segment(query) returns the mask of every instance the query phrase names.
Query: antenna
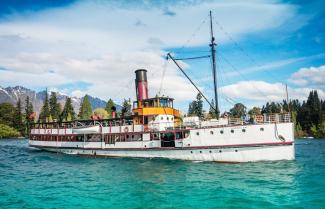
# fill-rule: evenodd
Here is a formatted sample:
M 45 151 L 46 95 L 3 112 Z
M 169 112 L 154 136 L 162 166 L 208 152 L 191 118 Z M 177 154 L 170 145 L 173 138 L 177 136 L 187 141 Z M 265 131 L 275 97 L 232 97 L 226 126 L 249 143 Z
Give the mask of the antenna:
M 285 84 L 286 96 L 287 103 L 288 105 L 288 110 L 290 114 L 290 105 L 288 91 L 287 84 Z
M 211 38 L 211 42 L 209 46 L 210 46 L 211 50 L 212 66 L 213 78 L 214 84 L 215 102 L 215 109 L 214 107 L 217 117 L 218 119 L 219 117 L 218 98 L 217 83 L 217 74 L 216 70 L 215 53 L 216 53 L 215 46 L 216 46 L 215 39 L 213 33 L 212 15 L 212 11 L 210 11 L 210 26 Z

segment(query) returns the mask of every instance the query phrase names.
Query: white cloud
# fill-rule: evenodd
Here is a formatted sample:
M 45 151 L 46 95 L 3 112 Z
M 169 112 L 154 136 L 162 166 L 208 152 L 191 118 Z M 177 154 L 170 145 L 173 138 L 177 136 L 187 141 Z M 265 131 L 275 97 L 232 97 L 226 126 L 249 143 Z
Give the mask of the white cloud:
M 264 81 L 242 81 L 237 83 L 225 86 L 220 88 L 221 93 L 231 98 L 258 101 L 281 101 L 286 98 L 285 87 L 282 83 L 276 83 L 272 84 Z M 310 91 L 315 89 L 309 88 L 292 88 L 288 87 L 288 92 L 290 99 L 294 99 L 305 100 L 308 96 Z M 325 99 L 325 92 L 318 88 L 318 94 L 321 98 Z
M 239 70 L 236 72 L 233 71 L 224 73 L 224 76 L 231 77 L 236 76 L 249 74 L 254 73 L 260 71 L 267 71 L 271 70 L 282 69 L 279 67 L 283 67 L 291 64 L 308 60 L 312 60 L 316 59 L 325 58 L 325 53 L 321 53 L 315 55 L 299 57 L 291 58 L 268 63 L 254 67 L 247 68 Z
M 320 88 L 325 88 L 325 65 L 318 67 L 301 68 L 296 72 L 292 74 L 288 80 L 292 83 L 301 86 L 306 86 Z
M 193 46 L 207 44 L 209 32 L 207 17 L 209 9 L 214 10 L 214 18 L 220 22 L 233 37 L 237 38 L 244 34 L 277 27 L 295 15 L 296 7 L 287 4 L 259 1 L 253 3 L 244 1 L 204 3 L 198 5 L 188 4 L 177 4 L 171 9 L 167 7 L 170 15 L 163 15 L 167 8 L 154 7 L 150 9 L 144 7 L 128 8 L 118 7 L 106 2 L 81 1 L 68 7 L 47 10 L 32 14 L 18 14 L 0 23 L 0 67 L 7 70 L 0 70 L 0 85 L 22 85 L 33 88 L 54 88 L 60 85 L 83 81 L 90 84 L 86 91 L 75 90 L 70 94 L 80 96 L 86 93 L 105 99 L 111 97 L 115 99 L 123 97 L 129 97 L 134 98 L 134 70 L 141 68 L 148 69 L 149 75 L 150 95 L 153 96 L 159 91 L 164 60 L 160 55 L 164 54 L 163 48 L 170 47 Z M 187 100 L 193 98 L 196 93 L 191 86 L 173 65 L 169 65 L 164 82 L 164 94 L 174 97 L 178 100 Z M 206 22 L 198 33 L 192 34 L 195 29 L 205 18 Z M 224 42 L 228 39 L 220 33 L 218 37 L 218 42 Z

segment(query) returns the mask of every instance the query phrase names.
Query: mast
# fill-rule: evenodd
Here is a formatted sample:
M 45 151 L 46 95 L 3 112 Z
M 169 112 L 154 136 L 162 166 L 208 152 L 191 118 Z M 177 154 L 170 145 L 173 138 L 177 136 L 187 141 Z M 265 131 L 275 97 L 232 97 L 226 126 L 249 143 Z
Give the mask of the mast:
M 210 11 L 210 27 L 211 37 L 211 41 L 210 45 L 209 45 L 211 49 L 212 67 L 213 77 L 214 85 L 215 103 L 215 109 L 217 117 L 218 119 L 219 117 L 218 98 L 217 83 L 217 77 L 216 66 L 215 55 L 216 51 L 215 49 L 216 45 L 215 40 L 213 33 L 212 15 L 212 11 Z

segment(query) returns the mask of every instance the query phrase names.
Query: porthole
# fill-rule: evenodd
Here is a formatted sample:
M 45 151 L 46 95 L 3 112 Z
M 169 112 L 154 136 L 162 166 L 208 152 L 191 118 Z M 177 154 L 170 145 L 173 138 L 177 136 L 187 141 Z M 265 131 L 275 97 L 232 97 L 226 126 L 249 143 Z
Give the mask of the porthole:
M 231 133 L 234 133 L 234 130 L 231 130 Z
M 219 153 L 222 153 L 221 149 L 220 151 L 219 149 Z
M 212 153 L 211 149 L 209 152 L 210 153 Z
M 161 120 L 163 120 L 163 117 L 161 117 Z
M 212 136 L 214 132 L 212 131 L 210 131 L 210 133 Z
M 238 152 L 237 148 L 235 151 L 236 152 Z
M 167 122 L 169 119 L 169 117 L 167 117 Z
M 222 134 L 225 132 L 222 130 L 219 132 Z
M 196 132 L 196 135 L 199 135 L 199 132 Z
M 242 132 L 246 132 L 246 129 L 242 129 Z
M 193 153 L 193 151 L 190 152 Z
M 263 126 L 261 129 L 260 127 L 260 131 L 264 131 L 264 130 Z
M 173 118 L 170 119 L 173 121 Z
M 202 153 L 202 151 L 199 152 Z

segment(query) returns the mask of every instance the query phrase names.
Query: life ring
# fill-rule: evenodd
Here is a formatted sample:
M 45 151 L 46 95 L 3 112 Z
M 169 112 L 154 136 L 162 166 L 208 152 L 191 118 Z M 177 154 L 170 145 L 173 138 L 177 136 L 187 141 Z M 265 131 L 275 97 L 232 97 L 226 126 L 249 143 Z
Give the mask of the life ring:
M 129 132 L 129 128 L 127 127 L 125 127 L 124 130 L 124 132 Z

